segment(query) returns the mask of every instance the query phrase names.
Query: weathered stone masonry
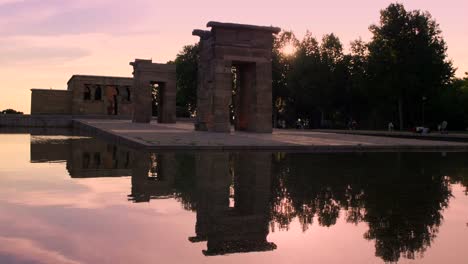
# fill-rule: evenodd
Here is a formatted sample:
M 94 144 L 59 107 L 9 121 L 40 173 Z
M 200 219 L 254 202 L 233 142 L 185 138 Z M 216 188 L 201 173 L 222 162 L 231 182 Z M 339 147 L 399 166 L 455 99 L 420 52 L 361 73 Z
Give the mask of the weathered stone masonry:
M 133 111 L 132 106 L 133 81 L 132 78 L 122 77 L 99 76 L 83 75 L 73 75 L 68 82 L 68 89 L 72 94 L 72 115 L 118 115 L 131 117 Z
M 220 132 L 230 132 L 232 120 L 236 130 L 265 133 L 272 133 L 272 56 L 273 34 L 279 33 L 280 28 L 228 23 L 209 22 L 210 31 L 194 30 L 192 34 L 200 37 L 200 54 L 197 96 L 197 119 L 195 125 L 196 130 Z M 135 123 L 149 123 L 152 118 L 152 92 L 155 87 L 158 93 L 158 123 L 174 123 L 176 119 L 176 69 L 174 64 L 160 64 L 147 60 L 137 59 L 130 63 L 133 67 L 133 78 L 99 76 L 75 75 L 69 80 L 67 91 L 32 89 L 32 114 L 97 115 L 105 115 L 132 116 Z
M 36 89 L 32 89 L 31 98 L 31 115 L 39 114 L 82 115 L 108 115 L 131 116 L 133 111 L 131 96 L 133 92 L 133 79 L 124 77 L 97 76 L 85 75 L 73 75 L 67 83 L 67 90 Z
M 67 114 L 71 114 L 72 98 L 72 92 L 64 90 L 38 89 L 31 89 L 31 114 L 55 114 L 60 115 Z
M 209 22 L 206 27 L 212 27 L 211 31 L 194 30 L 192 34 L 200 37 L 200 54 L 197 96 L 197 118 L 195 126 L 196 130 L 222 132 L 230 132 L 230 104 L 235 105 L 235 130 L 266 133 L 272 133 L 272 66 L 271 62 L 272 56 L 273 35 L 280 32 L 280 28 L 216 22 Z M 232 88 L 233 82 L 232 67 L 236 67 L 237 77 L 237 93 L 233 101 L 232 97 Z
M 129 64 L 134 67 L 133 76 L 135 93 L 133 99 L 134 112 L 133 117 L 133 122 L 140 123 L 148 123 L 151 121 L 152 111 L 151 105 L 152 99 L 152 86 L 157 85 L 159 95 L 158 110 L 158 123 L 176 123 L 176 69 L 174 64 L 164 64 L 154 63 L 150 60 L 145 60 L 137 59 Z

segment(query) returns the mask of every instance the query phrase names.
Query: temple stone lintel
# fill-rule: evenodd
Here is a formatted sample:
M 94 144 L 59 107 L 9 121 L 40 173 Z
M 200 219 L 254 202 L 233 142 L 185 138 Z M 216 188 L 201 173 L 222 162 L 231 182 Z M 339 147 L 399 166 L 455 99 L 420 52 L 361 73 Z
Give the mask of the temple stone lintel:
M 278 27 L 266 26 L 261 26 L 245 24 L 231 23 L 219 22 L 215 21 L 211 21 L 207 23 L 207 27 L 216 28 L 223 28 L 238 29 L 242 29 L 258 31 L 265 31 L 269 32 L 273 34 L 277 34 L 282 30 Z

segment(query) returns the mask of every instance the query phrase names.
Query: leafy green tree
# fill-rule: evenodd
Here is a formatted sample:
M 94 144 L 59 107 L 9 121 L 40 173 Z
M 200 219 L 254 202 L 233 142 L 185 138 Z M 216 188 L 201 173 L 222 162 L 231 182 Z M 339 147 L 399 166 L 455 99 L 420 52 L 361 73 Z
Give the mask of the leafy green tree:
M 326 126 L 325 120 L 339 119 L 344 120 L 342 116 L 345 111 L 344 102 L 346 95 L 349 76 L 347 63 L 343 51 L 343 47 L 338 37 L 333 34 L 325 35 L 320 43 L 308 32 L 298 46 L 298 50 L 291 65 L 291 69 L 288 80 L 288 85 L 290 89 L 291 101 L 297 118 L 308 120 L 311 127 Z
M 0 114 L 21 114 L 22 116 L 23 112 L 17 111 L 13 109 L 6 109 L 2 111 L 1 110 Z
M 348 82 L 347 86 L 348 90 L 346 103 L 347 107 L 346 111 L 351 117 L 361 121 L 368 119 L 368 115 L 372 112 L 372 108 L 369 106 L 368 89 L 367 83 L 368 83 L 367 69 L 368 65 L 368 51 L 367 44 L 362 39 L 358 39 L 350 43 L 350 54 L 345 54 L 345 61 L 348 68 Z
M 277 120 L 286 121 L 287 127 L 295 126 L 297 119 L 306 120 L 309 127 L 345 127 L 348 122 L 355 120 L 364 128 L 383 128 L 389 122 L 399 123 L 400 129 L 420 125 L 428 125 L 433 128 L 444 120 L 449 122 L 451 128 L 464 129 L 468 126 L 468 109 L 464 109 L 468 102 L 468 88 L 464 88 L 466 80 L 453 78 L 454 70 L 451 63 L 447 58 L 447 47 L 438 25 L 428 12 L 407 11 L 402 4 L 395 3 L 381 11 L 380 23 L 369 26 L 373 36 L 369 44 L 359 39 L 351 42 L 350 51 L 346 53 L 340 40 L 334 33 L 324 35 L 320 42 L 308 31 L 302 40 L 298 40 L 292 31 L 283 31 L 275 37 L 272 52 L 272 86 L 273 126 L 277 127 Z M 174 61 L 177 66 L 177 103 L 179 116 L 193 114 L 196 108 L 197 66 L 199 55 L 199 45 L 186 45 Z M 290 46 L 295 48 L 294 54 L 283 52 Z
M 397 108 L 400 130 L 407 126 L 415 125 L 421 122 L 421 106 L 425 103 L 423 98 L 427 98 L 429 102 L 436 97 L 453 76 L 454 70 L 451 62 L 447 60 L 447 46 L 441 35 L 441 31 L 438 25 L 429 13 L 418 11 L 406 11 L 402 4 L 390 4 L 387 8 L 381 11 L 380 24 L 369 27 L 374 36 L 369 44 L 369 75 L 372 88 L 371 98 L 379 102 L 383 109 L 379 109 L 383 119 L 392 120 L 392 114 Z M 405 127 L 405 119 L 409 120 Z M 395 107 L 389 107 L 392 103 Z
M 322 105 L 320 100 L 318 100 L 321 96 L 322 91 L 320 88 L 321 63 L 320 48 L 318 41 L 314 38 L 310 32 L 308 32 L 299 44 L 292 66 L 288 80 L 288 84 L 290 88 L 291 102 L 290 108 L 294 108 L 295 118 L 306 119 L 311 117 Z
M 291 123 L 295 115 L 292 111 L 291 104 L 291 90 L 288 84 L 288 80 L 292 65 L 291 65 L 295 58 L 295 54 L 286 55 L 283 53 L 283 49 L 288 46 L 297 47 L 299 42 L 292 31 L 283 31 L 275 37 L 272 52 L 272 93 L 273 117 L 274 127 L 277 127 L 276 123 L 278 119 L 281 119 Z
M 333 121 L 332 125 L 335 126 L 342 127 L 346 125 L 345 122 L 353 117 L 348 115 L 346 107 L 346 101 L 349 96 L 349 70 L 348 72 L 349 57 L 344 55 L 343 46 L 339 38 L 332 33 L 324 36 L 322 40 L 321 48 L 322 66 L 324 70 L 323 74 L 328 78 L 321 78 L 323 90 L 325 89 L 326 100 L 328 103 L 325 108 L 328 113 L 327 120 Z
M 184 46 L 182 51 L 177 55 L 175 60 L 177 77 L 177 92 L 176 103 L 178 110 L 179 115 L 184 115 L 193 114 L 196 108 L 196 101 L 198 69 L 199 48 L 199 44 L 190 45 Z
M 456 78 L 452 79 L 449 85 L 445 86 L 437 97 L 435 98 L 427 111 L 427 115 L 430 116 L 439 123 L 444 120 L 447 121 L 451 130 L 466 130 L 468 126 L 468 75 L 464 78 Z

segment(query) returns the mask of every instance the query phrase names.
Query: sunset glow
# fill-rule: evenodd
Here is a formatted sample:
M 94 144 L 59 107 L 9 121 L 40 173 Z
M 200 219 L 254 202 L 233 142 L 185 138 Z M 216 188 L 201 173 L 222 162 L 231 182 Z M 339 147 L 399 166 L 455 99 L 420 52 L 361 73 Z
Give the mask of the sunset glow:
M 238 0 L 233 7 L 223 2 L 211 0 L 191 1 L 170 1 L 166 2 L 145 0 L 125 1 L 102 0 L 98 1 L 84 0 L 65 1 L 53 0 L 0 0 L 0 109 L 13 108 L 29 114 L 30 106 L 30 88 L 42 88 L 65 89 L 67 81 L 74 74 L 87 74 L 131 77 L 132 71 L 128 63 L 136 58 L 151 59 L 156 62 L 166 62 L 173 59 L 184 45 L 196 43 L 199 39 L 191 35 L 193 28 L 206 29 L 206 23 L 211 20 L 218 21 L 277 26 L 285 30 L 292 30 L 300 39 L 308 29 L 319 39 L 325 34 L 333 32 L 339 37 L 347 51 L 350 42 L 360 37 L 366 41 L 370 39 L 369 25 L 379 22 L 379 11 L 395 1 L 384 0 L 380 1 L 363 0 L 359 1 L 314 1 L 292 0 L 286 6 L 283 2 Z M 465 13 L 468 8 L 468 2 L 460 0 L 432 1 L 400 0 L 408 10 L 417 9 L 429 11 L 439 24 L 448 46 L 448 55 L 458 69 L 455 75 L 462 77 L 468 70 L 468 33 L 466 27 L 468 19 Z
M 296 51 L 296 47 L 294 45 L 290 44 L 289 44 L 285 46 L 284 46 L 281 51 L 284 55 L 289 56 L 290 56 L 294 55 Z

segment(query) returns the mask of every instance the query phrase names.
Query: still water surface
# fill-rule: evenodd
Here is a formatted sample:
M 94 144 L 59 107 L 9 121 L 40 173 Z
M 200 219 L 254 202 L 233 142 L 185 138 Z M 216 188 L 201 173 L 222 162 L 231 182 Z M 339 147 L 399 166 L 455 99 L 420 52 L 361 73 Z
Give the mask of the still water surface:
M 350 153 L 322 154 L 245 152 L 237 153 L 196 152 L 188 153 L 144 153 L 90 138 L 2 134 L 0 138 L 0 263 L 312 263 L 468 263 L 468 153 Z

